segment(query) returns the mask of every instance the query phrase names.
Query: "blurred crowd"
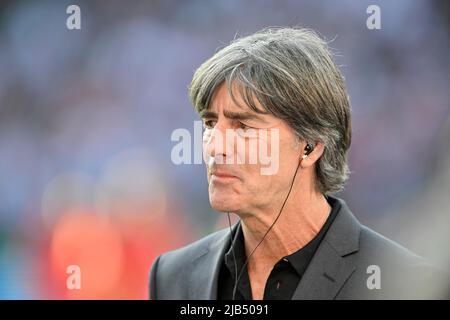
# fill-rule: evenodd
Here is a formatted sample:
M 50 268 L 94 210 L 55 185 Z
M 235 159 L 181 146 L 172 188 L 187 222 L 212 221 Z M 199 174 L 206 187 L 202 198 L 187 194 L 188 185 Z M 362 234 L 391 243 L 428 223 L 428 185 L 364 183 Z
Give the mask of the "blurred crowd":
M 146 299 L 149 265 L 158 254 L 185 244 L 226 225 L 222 215 L 209 207 L 205 170 L 202 165 L 174 165 L 169 157 L 174 143 L 169 139 L 174 129 L 185 128 L 193 132 L 193 123 L 198 117 L 189 102 L 186 89 L 196 68 L 216 51 L 237 36 L 249 34 L 267 26 L 299 25 L 314 28 L 327 39 L 345 76 L 352 107 L 353 139 L 349 157 L 351 174 L 348 186 L 338 196 L 344 198 L 360 221 L 442 266 L 450 266 L 449 240 L 450 206 L 446 201 L 450 192 L 450 102 L 449 86 L 450 26 L 449 3 L 444 1 L 375 1 L 381 9 L 381 30 L 369 30 L 366 25 L 368 1 L 236 1 L 143 1 L 0 1 L 0 299 L 75 299 L 79 298 Z M 80 265 L 83 290 L 67 290 L 67 265 Z M 81 7 L 81 30 L 66 29 L 67 6 L 74 3 Z

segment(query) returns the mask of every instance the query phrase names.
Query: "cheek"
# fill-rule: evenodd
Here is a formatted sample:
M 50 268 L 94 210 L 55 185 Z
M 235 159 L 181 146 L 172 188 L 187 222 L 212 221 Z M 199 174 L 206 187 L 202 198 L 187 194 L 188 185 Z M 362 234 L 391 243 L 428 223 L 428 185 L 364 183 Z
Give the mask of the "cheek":
M 207 164 L 209 163 L 210 156 L 208 152 L 206 151 L 209 149 L 207 149 L 210 142 L 211 135 L 211 131 L 209 130 L 205 130 L 204 135 L 203 133 L 202 148 L 203 159 L 206 165 Z
M 208 153 L 206 147 L 207 149 L 207 144 L 205 143 L 203 143 L 203 147 L 202 151 L 203 159 L 206 165 L 208 165 L 210 157 Z
M 203 142 L 205 142 L 209 141 L 209 140 L 211 136 L 212 130 L 207 128 L 205 128 L 203 132 Z
M 267 140 L 261 139 L 256 135 L 254 135 L 250 137 L 247 136 L 243 137 L 238 136 L 235 142 L 235 149 L 234 151 L 241 164 L 245 164 L 247 166 L 251 166 L 253 167 L 261 165 L 261 150 L 264 152 L 267 148 Z

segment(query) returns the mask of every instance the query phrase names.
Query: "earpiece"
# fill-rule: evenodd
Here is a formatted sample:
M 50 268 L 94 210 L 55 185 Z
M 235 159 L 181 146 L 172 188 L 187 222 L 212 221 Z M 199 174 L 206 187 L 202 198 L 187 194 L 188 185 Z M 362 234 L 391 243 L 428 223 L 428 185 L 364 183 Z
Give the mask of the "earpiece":
M 308 143 L 307 144 L 305 148 L 305 153 L 302 157 L 302 159 L 304 159 L 314 150 L 314 146 L 312 144 Z

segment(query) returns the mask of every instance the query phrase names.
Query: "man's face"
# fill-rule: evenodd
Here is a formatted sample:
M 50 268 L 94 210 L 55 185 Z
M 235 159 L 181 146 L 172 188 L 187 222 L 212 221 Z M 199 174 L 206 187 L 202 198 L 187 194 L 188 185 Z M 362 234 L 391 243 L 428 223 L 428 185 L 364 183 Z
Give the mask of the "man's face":
M 205 130 L 203 136 L 203 152 L 208 174 L 209 192 L 210 202 L 214 210 L 244 214 L 253 213 L 280 205 L 287 193 L 302 153 L 299 142 L 292 129 L 283 121 L 269 114 L 260 114 L 249 108 L 235 90 L 235 97 L 238 103 L 234 103 L 228 92 L 226 84 L 222 84 L 217 90 L 207 111 L 203 112 L 202 117 Z M 260 110 L 264 110 L 261 105 L 257 105 Z

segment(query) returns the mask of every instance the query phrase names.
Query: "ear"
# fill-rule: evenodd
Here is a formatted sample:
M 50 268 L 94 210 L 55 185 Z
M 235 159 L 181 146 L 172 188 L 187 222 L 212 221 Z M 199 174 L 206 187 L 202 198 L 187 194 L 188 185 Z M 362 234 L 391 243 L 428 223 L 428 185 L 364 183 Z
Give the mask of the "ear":
M 307 143 L 306 142 L 302 142 L 302 154 L 300 155 L 301 167 L 304 168 L 310 167 L 314 165 L 317 160 L 321 157 L 324 151 L 324 147 L 325 147 L 324 143 L 319 141 L 314 143 L 314 148 L 312 152 L 308 155 L 304 157 L 305 148 Z

